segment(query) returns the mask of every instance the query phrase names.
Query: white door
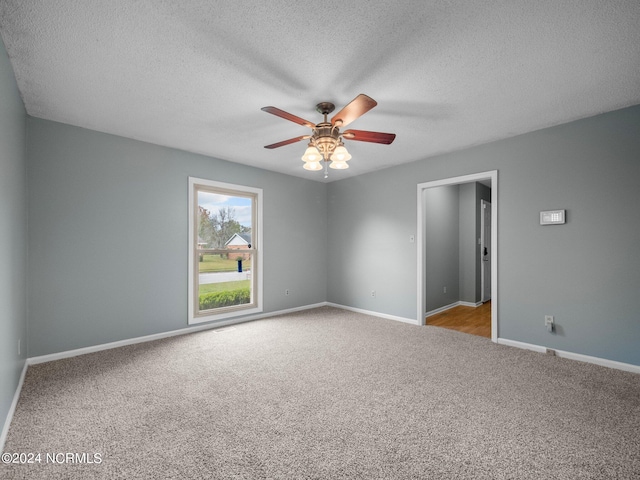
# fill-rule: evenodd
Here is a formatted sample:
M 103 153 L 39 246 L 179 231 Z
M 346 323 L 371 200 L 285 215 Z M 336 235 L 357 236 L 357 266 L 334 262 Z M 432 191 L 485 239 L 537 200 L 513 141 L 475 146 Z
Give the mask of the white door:
M 481 276 L 482 302 L 485 302 L 491 299 L 491 203 L 481 199 L 481 207 L 482 211 L 481 220 Z

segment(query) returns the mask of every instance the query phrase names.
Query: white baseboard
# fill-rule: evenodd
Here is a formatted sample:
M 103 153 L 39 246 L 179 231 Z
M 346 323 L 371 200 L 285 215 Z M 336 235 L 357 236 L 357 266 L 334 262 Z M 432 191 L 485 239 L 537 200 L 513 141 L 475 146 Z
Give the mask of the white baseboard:
M 630 372 L 640 374 L 640 366 L 601 358 L 560 350 L 555 350 L 556 356 L 598 365 L 606 367 Z
M 477 302 L 475 303 L 471 302 L 461 301 L 458 303 L 462 306 L 466 306 L 476 308 L 482 305 L 485 302 Z
M 203 325 L 187 327 L 182 329 L 165 332 L 102 344 L 61 352 L 28 358 L 26 363 L 30 365 L 63 359 L 114 348 L 176 336 L 237 324 L 284 314 L 326 306 L 326 302 L 314 304 L 282 310 L 252 315 L 245 317 L 217 321 Z
M 7 438 L 9 429 L 19 398 L 24 380 L 28 366 L 28 361 L 25 360 L 24 364 L 14 396 L 0 435 L 0 452 L 4 452 L 4 447 L 6 439 Z
M 556 356 L 569 359 L 598 365 L 610 368 L 627 371 L 634 373 L 640 374 L 640 366 L 587 355 L 561 350 L 553 349 Z M 508 346 L 530 350 L 540 353 L 546 353 L 548 347 L 501 338 L 498 338 L 497 343 Z
M 280 315 L 326 306 L 330 306 L 341 309 L 415 325 L 420 325 L 417 319 L 403 317 L 327 302 L 313 304 L 282 310 L 258 314 L 238 319 L 237 318 L 166 332 L 67 351 L 35 357 L 27 358 L 25 364 L 15 396 L 0 438 L 0 446 L 2 446 L 8 432 L 8 426 L 19 397 L 27 366 L 86 354 L 133 344 L 140 343 L 217 328 Z M 640 366 L 561 350 L 555 350 L 556 356 L 640 374 Z M 497 343 L 518 348 L 531 350 L 540 353 L 546 353 L 547 347 L 498 337 Z M 437 310 L 442 311 L 457 306 L 460 302 L 447 306 Z M 435 310 L 429 313 L 434 314 Z
M 366 310 L 328 302 L 327 301 L 326 305 L 341 309 L 355 312 L 378 317 L 381 318 L 398 321 L 415 325 L 420 325 L 417 319 L 413 319 L 409 318 L 386 314 L 373 311 Z
M 459 306 L 477 307 L 483 304 L 483 302 L 479 302 L 475 303 L 463 301 L 457 301 L 455 302 L 432 310 L 425 313 L 425 318 L 435 315 L 456 307 Z
M 364 314 L 420 326 L 419 320 L 415 319 L 386 314 L 328 302 L 321 302 L 313 304 L 282 310 L 258 314 L 246 317 L 230 319 L 225 321 L 220 321 L 204 325 L 188 327 L 182 329 L 123 340 L 40 356 L 27 358 L 23 370 L 12 408 L 15 408 L 26 370 L 27 366 L 86 354 L 133 344 L 140 343 L 222 327 L 246 322 L 325 306 L 329 306 Z M 557 356 L 636 373 L 640 373 L 640 366 L 561 350 L 554 350 Z M 546 347 L 502 338 L 498 338 L 497 343 L 504 345 L 531 350 L 541 353 L 546 353 Z M 457 302 L 448 306 L 429 312 L 427 316 L 452 308 L 461 302 Z M 8 425 L 4 426 L 0 440 L 4 441 Z M 11 409 L 9 414 L 13 414 Z
M 540 353 L 546 353 L 546 347 L 541 346 L 533 344 L 526 343 L 502 338 L 498 338 L 497 343 L 500 344 L 513 347 L 530 350 Z
M 454 302 L 454 303 L 437 308 L 429 311 L 425 313 L 425 318 L 428 317 L 438 314 L 453 308 L 459 305 L 459 302 Z

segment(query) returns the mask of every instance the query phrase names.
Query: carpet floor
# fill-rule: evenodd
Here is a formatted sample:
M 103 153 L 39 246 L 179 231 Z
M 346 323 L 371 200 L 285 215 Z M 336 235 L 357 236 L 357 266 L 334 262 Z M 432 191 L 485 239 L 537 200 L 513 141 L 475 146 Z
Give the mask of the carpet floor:
M 7 479 L 427 479 L 640 479 L 640 375 L 495 344 L 487 339 L 435 327 L 419 327 L 327 307 L 30 366 L 5 444 L 5 452 L 40 454 L 40 462 L 0 465 L 0 478 Z

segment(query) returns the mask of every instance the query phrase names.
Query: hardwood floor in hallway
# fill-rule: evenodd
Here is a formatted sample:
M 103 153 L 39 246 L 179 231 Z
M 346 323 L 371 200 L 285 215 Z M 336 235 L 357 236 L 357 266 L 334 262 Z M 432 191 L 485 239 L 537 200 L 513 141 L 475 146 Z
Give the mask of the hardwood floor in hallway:
M 442 327 L 470 334 L 491 338 L 491 300 L 477 307 L 458 306 L 426 318 L 426 325 Z

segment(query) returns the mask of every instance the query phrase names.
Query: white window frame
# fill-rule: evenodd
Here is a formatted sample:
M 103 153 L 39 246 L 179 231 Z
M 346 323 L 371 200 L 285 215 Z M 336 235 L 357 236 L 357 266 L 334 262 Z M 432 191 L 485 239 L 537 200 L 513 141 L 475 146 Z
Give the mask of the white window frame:
M 259 313 L 263 312 L 263 267 L 262 250 L 263 240 L 262 236 L 263 204 L 263 189 L 233 184 L 193 177 L 189 177 L 188 208 L 189 221 L 188 244 L 188 325 L 216 321 L 220 321 L 235 317 Z M 198 256 L 196 252 L 198 236 L 197 232 L 198 226 L 196 215 L 198 211 L 197 206 L 198 200 L 196 190 L 200 186 L 213 189 L 219 189 L 223 193 L 232 194 L 237 192 L 240 196 L 248 194 L 255 195 L 255 204 L 254 221 L 252 225 L 253 248 L 252 268 L 252 275 L 254 282 L 253 295 L 254 301 L 246 307 L 239 306 L 229 309 L 222 307 L 218 313 L 204 314 L 199 314 L 196 307 L 198 299 L 198 283 L 197 279 L 198 271 L 196 260 Z

